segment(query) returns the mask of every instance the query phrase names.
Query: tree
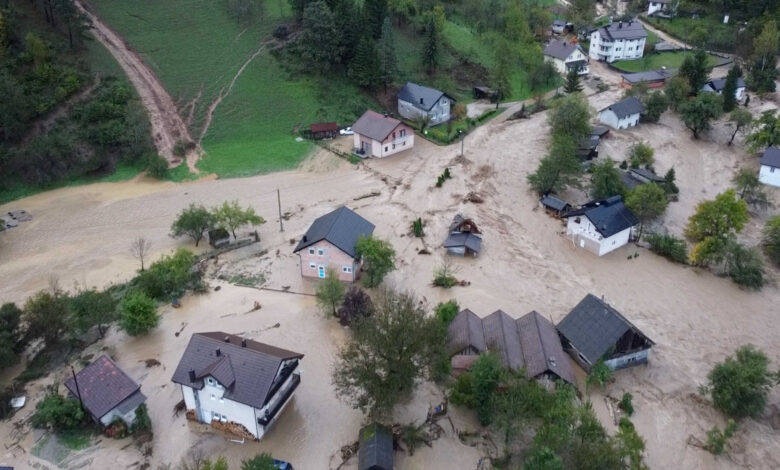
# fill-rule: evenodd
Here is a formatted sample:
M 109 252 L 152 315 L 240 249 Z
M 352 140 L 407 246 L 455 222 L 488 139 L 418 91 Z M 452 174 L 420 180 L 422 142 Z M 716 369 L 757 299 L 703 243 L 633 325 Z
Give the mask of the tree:
M 652 147 L 642 142 L 630 146 L 628 154 L 631 168 L 650 167 L 654 164 L 654 151 Z
M 66 431 L 78 428 L 84 426 L 85 414 L 78 399 L 61 397 L 57 392 L 55 384 L 49 388 L 45 397 L 36 405 L 36 409 L 31 418 L 32 425 L 37 428 L 50 428 L 56 431 Z
M 422 62 L 428 73 L 433 73 L 437 68 L 440 62 L 441 50 L 440 52 L 441 34 L 435 16 L 431 11 L 425 14 L 424 32 L 422 54 Z
M 762 246 L 765 253 L 776 266 L 780 266 L 780 214 L 779 216 L 775 216 L 767 221 L 762 232 Z
M 496 108 L 500 102 L 510 97 L 512 92 L 511 85 L 511 79 L 514 56 L 508 41 L 504 39 L 499 39 L 495 46 L 495 65 L 492 71 L 492 80 L 493 86 L 498 95 L 496 102 Z
M 307 4 L 303 12 L 302 33 L 297 44 L 301 57 L 311 69 L 326 73 L 337 63 L 340 56 L 339 43 L 339 32 L 336 28 L 335 20 L 332 12 L 326 3 L 322 0 L 318 0 Z
M 398 402 L 410 394 L 419 378 L 432 375 L 433 368 L 442 356 L 446 355 L 446 331 L 437 319 L 427 316 L 424 308 L 413 294 L 383 290 L 375 302 L 374 316 L 358 319 L 354 324 L 352 337 L 340 352 L 333 371 L 333 383 L 340 398 L 373 418 L 388 414 Z
M 534 450 L 526 459 L 522 470 L 565 470 L 564 464 L 560 457 L 547 447 L 542 447 Z
M 743 229 L 749 218 L 746 201 L 737 199 L 734 190 L 728 190 L 716 196 L 715 200 L 702 202 L 697 207 L 695 214 L 690 217 L 685 233 L 690 240 L 697 243 L 690 256 L 693 263 L 704 265 L 722 260 L 726 253 L 729 243 L 737 233 Z
M 149 297 L 158 300 L 168 300 L 180 296 L 188 289 L 198 290 L 202 284 L 200 271 L 193 268 L 197 260 L 194 254 L 186 249 L 180 248 L 172 255 L 167 255 L 152 264 L 148 270 L 140 273 L 132 282 L 132 287 L 141 291 Z
M 625 195 L 626 189 L 621 179 L 620 171 L 617 168 L 612 160 L 608 159 L 596 164 L 592 167 L 593 172 L 592 176 L 590 189 L 591 195 L 594 199 L 602 199 L 617 195 Z
M 225 202 L 214 210 L 213 214 L 217 225 L 226 230 L 230 231 L 236 240 L 235 230 L 239 227 L 246 224 L 255 225 L 259 225 L 265 223 L 264 219 L 256 214 L 255 209 L 248 205 L 245 209 L 241 209 L 237 200 Z
M 377 45 L 379 60 L 380 74 L 380 79 L 386 91 L 388 85 L 392 84 L 398 73 L 398 63 L 396 53 L 396 44 L 389 17 L 385 19 L 382 25 L 382 33 Z
M 732 181 L 735 186 L 735 189 L 741 199 L 745 201 L 750 205 L 755 206 L 766 206 L 769 202 L 768 196 L 755 171 L 748 168 L 742 168 L 735 176 Z
M 156 305 L 154 301 L 141 292 L 135 291 L 126 295 L 121 304 L 122 310 L 122 315 L 120 321 L 120 325 L 129 335 L 134 336 L 144 335 L 156 327 L 159 322 L 159 318 Z
M 641 238 L 645 225 L 649 222 L 663 215 L 668 205 L 666 193 L 663 189 L 655 184 L 650 183 L 638 186 L 629 193 L 626 199 L 626 206 L 632 211 L 639 221 L 639 229 L 638 238 Z
M 708 382 L 703 386 L 701 391 L 711 395 L 714 406 L 728 416 L 737 419 L 749 417 L 756 418 L 762 414 L 766 406 L 767 398 L 772 382 L 772 373 L 768 370 L 769 360 L 765 354 L 751 345 L 746 345 L 741 347 L 736 351 L 736 355 L 727 357 L 723 363 L 716 365 L 708 375 Z
M 388 8 L 388 0 L 365 0 L 363 3 L 363 7 L 364 27 L 366 28 L 366 32 L 370 35 L 372 39 L 376 40 L 380 38 L 382 34 L 383 24 L 387 16 Z
M 376 287 L 381 283 L 387 273 L 395 269 L 395 252 L 389 242 L 372 237 L 374 236 L 364 237 L 361 236 L 355 246 L 355 250 L 357 255 L 362 261 L 364 265 L 366 276 L 363 283 L 367 287 Z
M 571 5 L 567 12 L 567 20 L 573 23 L 575 33 L 593 24 L 596 14 L 596 5 L 594 0 L 572 0 Z
M 741 75 L 741 68 L 736 64 L 730 68 L 725 81 L 723 91 L 723 111 L 727 113 L 732 111 L 736 106 L 736 95 L 738 79 Z
M 778 50 L 780 38 L 776 22 L 772 20 L 764 23 L 761 33 L 755 39 L 753 45 L 753 51 L 749 63 L 749 71 L 747 83 L 751 89 L 760 93 L 767 92 L 774 92 L 776 87 L 775 82 L 778 75 L 776 63 L 776 55 Z
M 568 185 L 576 182 L 582 171 L 580 161 L 576 154 L 576 146 L 573 139 L 566 135 L 553 136 L 550 154 L 541 159 L 540 164 L 535 173 L 528 175 L 529 184 L 540 196 L 562 189 Z
M 660 91 L 658 92 L 649 93 L 644 100 L 645 110 L 643 116 L 645 121 L 650 122 L 658 122 L 662 114 L 668 109 L 669 105 L 666 95 Z
M 684 124 L 692 132 L 695 139 L 699 138 L 700 133 L 709 130 L 711 126 L 711 121 L 718 118 L 722 115 L 722 96 L 714 93 L 701 93 L 693 99 L 685 102 L 679 109 L 680 114 Z
M 708 79 L 708 58 L 706 52 L 702 49 L 697 49 L 693 55 L 687 55 L 680 67 L 678 75 L 686 79 L 691 88 L 692 94 L 698 94 Z
M 381 78 L 380 73 L 380 59 L 378 55 L 372 39 L 367 36 L 363 36 L 358 44 L 355 55 L 350 64 L 349 73 L 351 79 L 359 86 L 369 89 L 374 89 L 378 84 Z
M 747 247 L 737 242 L 732 242 L 729 245 L 725 258 L 726 272 L 731 279 L 736 283 L 742 286 L 755 290 L 759 290 L 763 287 L 764 281 L 764 268 L 760 253 L 756 249 Z
M 691 87 L 686 78 L 678 75 L 668 80 L 667 81 L 664 88 L 664 93 L 668 100 L 671 109 L 677 112 L 683 104 L 687 102 L 691 93 Z
M 569 136 L 576 143 L 580 142 L 589 136 L 592 129 L 590 123 L 590 115 L 587 101 L 583 95 L 579 93 L 575 93 L 558 100 L 551 111 L 548 116 L 548 122 L 551 134 L 554 138 L 561 135 Z
M 673 194 L 675 195 L 679 193 L 679 188 L 675 185 L 676 177 L 676 173 L 673 167 L 671 167 L 664 176 L 664 181 L 663 185 L 665 190 L 668 194 Z
M 600 358 L 595 364 L 593 364 L 586 380 L 586 387 L 590 387 L 591 385 L 596 384 L 603 387 L 613 379 L 613 370 Z
M 107 324 L 116 320 L 118 316 L 117 307 L 117 302 L 109 292 L 105 291 L 97 291 L 95 288 L 81 291 L 71 298 L 69 302 L 70 316 L 70 321 L 76 331 L 83 333 L 87 332 L 91 327 L 96 326 L 100 337 L 103 338 L 107 328 Z
M 277 468 L 275 464 L 271 455 L 267 453 L 261 453 L 250 459 L 243 459 L 241 465 L 240 470 L 274 470 Z
M 68 297 L 55 289 L 53 292 L 45 291 L 40 291 L 28 299 L 24 307 L 24 320 L 27 324 L 27 337 L 32 338 L 42 338 L 48 348 L 54 346 L 59 342 L 67 328 L 68 308 Z
M 564 91 L 568 94 L 574 93 L 581 92 L 583 88 L 580 82 L 580 78 L 579 73 L 576 67 L 571 67 L 567 73 L 566 77 L 566 81 L 564 87 Z
M 351 64 L 356 52 L 356 48 L 363 34 L 360 11 L 356 4 L 353 0 L 333 0 L 329 2 L 334 18 L 335 28 L 339 33 L 337 39 L 338 64 Z
M 142 236 L 139 236 L 132 241 L 130 251 L 133 257 L 137 258 L 139 260 L 141 267 L 141 271 L 144 271 L 145 268 L 144 261 L 149 252 L 151 248 L 151 241 Z
M 338 307 L 344 299 L 345 291 L 344 286 L 339 279 L 337 273 L 333 268 L 329 268 L 325 278 L 320 281 L 315 294 L 318 304 L 324 313 L 331 315 L 336 316 Z
M 18 354 L 22 349 L 25 344 L 22 337 L 22 332 L 20 327 L 22 314 L 22 310 L 17 307 L 15 303 L 4 303 L 0 309 L 0 370 L 15 364 L 18 360 Z
M 363 290 L 358 287 L 353 285 L 349 289 L 344 296 L 343 302 L 336 315 L 342 325 L 350 325 L 360 318 L 364 318 L 373 315 L 374 309 L 373 303 L 369 295 Z
M 646 239 L 650 246 L 650 250 L 674 262 L 685 264 L 688 260 L 687 246 L 684 240 L 671 235 L 649 234 Z
M 476 403 L 477 417 L 482 425 L 490 424 L 493 418 L 493 396 L 498 387 L 503 366 L 498 356 L 491 354 L 485 354 L 479 356 L 472 366 L 470 371 L 472 378 L 472 386 Z
M 446 302 L 438 304 L 435 309 L 435 314 L 441 323 L 446 326 L 450 324 L 454 318 L 459 312 L 460 308 L 457 302 L 453 299 Z
M 735 108 L 729 116 L 729 121 L 734 127 L 734 131 L 729 141 L 728 146 L 732 145 L 734 138 L 740 131 L 743 135 L 748 133 L 752 127 L 753 121 L 753 116 L 747 109 L 741 108 Z
M 767 147 L 780 145 L 780 115 L 777 115 L 775 110 L 763 112 L 760 118 L 755 121 L 754 131 L 746 137 L 746 142 L 751 152 L 756 152 Z
M 215 223 L 214 215 L 207 209 L 201 205 L 191 203 L 188 208 L 181 211 L 171 226 L 171 237 L 175 237 L 187 236 L 191 238 L 195 241 L 196 248 L 206 232 L 214 227 Z

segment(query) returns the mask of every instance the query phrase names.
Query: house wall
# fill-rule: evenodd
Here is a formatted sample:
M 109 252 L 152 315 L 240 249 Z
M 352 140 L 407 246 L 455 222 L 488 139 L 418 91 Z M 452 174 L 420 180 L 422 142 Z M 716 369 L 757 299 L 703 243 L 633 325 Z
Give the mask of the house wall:
M 565 66 L 564 61 L 555 57 L 545 55 L 544 60 L 545 62 L 553 64 L 553 65 L 558 73 L 563 74 L 565 73 Z
M 642 58 L 645 44 L 647 38 L 631 39 L 619 39 L 612 42 L 605 40 L 601 36 L 598 30 L 592 33 L 589 51 L 589 56 L 594 59 L 611 62 L 618 60 L 633 60 Z
M 776 168 L 765 165 L 761 165 L 759 173 L 759 180 L 761 183 L 773 186 L 780 187 L 780 168 Z
M 334 245 L 327 241 L 323 240 L 299 251 L 301 273 L 303 277 L 314 278 L 320 278 L 326 275 L 328 267 L 332 267 L 337 273 L 340 281 L 349 282 L 356 280 L 359 269 L 359 264 L 357 261 Z M 344 268 L 349 268 L 350 272 L 346 272 Z M 323 253 L 320 255 L 320 249 Z
M 254 436 L 259 439 L 262 435 L 258 433 L 258 426 L 255 419 L 255 409 L 251 406 L 236 402 L 223 397 L 224 392 L 224 388 L 205 384 L 201 390 L 192 390 L 193 394 L 196 395 L 200 405 L 200 411 L 195 408 L 200 421 L 209 424 L 215 419 L 215 412 L 225 417 L 227 422 L 234 422 L 242 425 Z
M 427 112 L 420 109 L 410 102 L 398 98 L 398 111 L 401 116 L 410 120 L 414 120 L 422 116 L 427 114 L 430 118 L 429 126 L 434 126 L 449 121 L 451 116 L 451 100 L 446 96 L 442 96 L 432 108 Z
M 600 123 L 605 124 L 616 129 L 626 129 L 638 125 L 640 118 L 640 114 L 636 114 L 630 115 L 622 119 L 618 119 L 617 115 L 612 110 L 605 110 L 599 113 L 599 119 Z
M 375 156 L 381 158 L 396 154 L 405 150 L 413 148 L 414 144 L 414 130 L 409 126 L 405 124 L 401 124 L 382 142 L 374 141 L 375 149 Z
M 630 227 L 624 230 L 607 238 L 602 236 L 588 218 L 584 216 L 578 217 L 569 217 L 567 224 L 567 234 L 571 236 L 579 247 L 587 250 L 599 256 L 602 256 L 628 243 L 631 230 Z M 575 221 L 579 219 L 579 224 Z
M 300 374 L 296 371 L 291 374 L 277 392 L 262 409 L 255 409 L 255 422 L 264 415 L 266 410 L 270 410 L 274 408 L 292 385 L 295 376 Z M 259 434 L 258 439 L 262 437 L 273 425 L 282 413 L 294 395 L 293 392 L 286 400 L 275 416 L 265 426 L 257 424 Z
M 648 1 L 648 10 L 647 15 L 651 15 L 657 11 L 659 11 L 663 9 L 663 3 L 650 1 L 649 3 Z
M 605 361 L 605 365 L 614 370 L 617 370 L 647 363 L 648 362 L 650 349 L 647 349 L 610 359 Z
M 567 57 L 565 61 L 555 57 L 544 55 L 544 61 L 553 64 L 558 73 L 563 74 L 567 74 L 566 65 L 567 63 L 580 60 L 585 60 L 588 58 L 578 49 L 576 49 Z M 588 73 L 586 64 L 585 69 L 581 74 Z
M 107 414 L 100 418 L 100 421 L 103 426 L 107 426 L 111 424 L 116 418 L 121 418 L 129 427 L 135 422 L 136 416 L 137 407 L 125 414 L 121 413 L 117 407 L 108 412 Z

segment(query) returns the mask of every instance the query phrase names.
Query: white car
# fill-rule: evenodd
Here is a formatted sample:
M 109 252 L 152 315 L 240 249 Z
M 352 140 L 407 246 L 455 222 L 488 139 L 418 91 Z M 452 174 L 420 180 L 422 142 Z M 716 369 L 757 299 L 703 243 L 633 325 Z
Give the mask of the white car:
M 349 135 L 354 135 L 354 132 L 351 127 L 347 127 L 339 130 L 340 135 L 346 136 Z

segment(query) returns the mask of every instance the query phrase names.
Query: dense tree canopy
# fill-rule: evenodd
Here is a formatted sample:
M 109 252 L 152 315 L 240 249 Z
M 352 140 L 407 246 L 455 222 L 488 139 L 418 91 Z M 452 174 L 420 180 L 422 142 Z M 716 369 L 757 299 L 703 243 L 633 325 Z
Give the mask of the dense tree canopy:
M 730 417 L 739 419 L 749 417 L 755 418 L 761 415 L 765 408 L 768 394 L 773 381 L 773 375 L 769 369 L 769 360 L 763 352 L 747 344 L 738 349 L 735 355 L 727 357 L 725 361 L 715 366 L 708 375 L 708 381 L 702 391 L 709 393 L 716 407 Z
M 734 190 L 728 190 L 718 195 L 714 200 L 700 203 L 697 207 L 695 214 L 690 217 L 685 232 L 686 236 L 696 244 L 690 258 L 693 263 L 705 265 L 722 261 L 726 255 L 735 235 L 743 229 L 749 218 L 746 201 L 737 199 Z

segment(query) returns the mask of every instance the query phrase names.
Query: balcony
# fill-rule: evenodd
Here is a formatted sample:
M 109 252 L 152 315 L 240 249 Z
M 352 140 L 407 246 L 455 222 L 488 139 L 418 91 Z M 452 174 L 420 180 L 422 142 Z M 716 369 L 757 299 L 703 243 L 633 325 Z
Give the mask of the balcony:
M 280 396 L 275 397 L 276 401 L 265 413 L 262 417 L 258 418 L 258 423 L 263 426 L 265 426 L 269 424 L 292 395 L 299 385 L 301 380 L 299 374 L 296 373 L 292 376 L 290 385 L 286 389 L 282 391 Z

